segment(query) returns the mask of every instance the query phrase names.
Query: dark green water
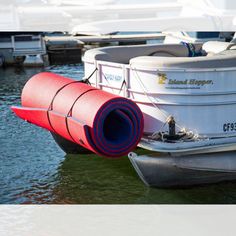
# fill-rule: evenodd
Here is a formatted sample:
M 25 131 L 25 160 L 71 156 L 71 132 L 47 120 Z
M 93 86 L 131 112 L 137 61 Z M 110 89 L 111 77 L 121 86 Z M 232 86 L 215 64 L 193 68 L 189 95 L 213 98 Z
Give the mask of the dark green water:
M 46 203 L 111 204 L 125 203 L 129 204 L 156 203 L 180 204 L 191 203 L 236 203 L 236 183 L 224 183 L 184 189 L 156 189 L 146 187 L 137 176 L 128 159 L 125 157 L 115 160 L 102 158 L 95 155 L 65 155 L 56 145 L 49 132 L 35 126 L 27 123 L 16 117 L 10 110 L 10 105 L 20 105 L 20 94 L 23 87 L 27 80 L 33 75 L 43 70 L 49 70 L 75 79 L 79 79 L 83 77 L 83 67 L 81 65 L 63 66 L 51 67 L 44 69 L 18 69 L 14 68 L 0 69 L 0 184 L 0 203 L 5 204 L 31 203 L 36 204 Z

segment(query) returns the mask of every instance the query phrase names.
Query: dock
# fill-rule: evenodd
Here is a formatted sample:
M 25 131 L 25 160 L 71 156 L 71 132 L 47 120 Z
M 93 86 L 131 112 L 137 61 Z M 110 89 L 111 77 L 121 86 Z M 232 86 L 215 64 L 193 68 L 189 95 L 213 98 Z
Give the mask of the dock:
M 72 39 L 78 40 L 84 43 L 85 44 L 90 44 L 94 43 L 101 44 L 105 43 L 107 44 L 116 42 L 121 43 L 134 43 L 145 42 L 149 40 L 163 40 L 165 36 L 164 34 L 160 33 L 146 33 L 142 34 L 124 34 L 126 35 L 119 34 L 99 35 L 85 36 L 51 36 L 45 37 L 46 43 L 49 39 L 51 41 L 55 41 L 60 40 L 61 37 L 63 37 L 64 40 L 69 41 L 74 40 Z
M 91 48 L 98 47 L 113 45 L 129 45 L 142 44 L 146 44 L 154 42 L 158 42 L 164 39 L 164 35 L 160 33 L 146 33 L 142 34 L 129 34 L 121 35 L 116 34 L 104 35 L 93 35 L 87 36 L 83 35 L 67 36 L 45 36 L 44 38 L 46 45 L 47 50 L 50 64 L 55 64 L 76 63 L 80 63 L 83 53 L 87 50 Z
M 10 33 L 1 33 L 0 42 L 0 67 L 3 63 L 6 66 L 10 65 L 25 66 L 44 66 L 49 65 L 72 64 L 81 63 L 81 59 L 84 52 L 88 49 L 95 47 L 99 47 L 113 45 L 124 45 L 147 44 L 161 42 L 165 37 L 165 35 L 161 33 L 126 33 L 120 34 L 116 33 L 107 35 L 68 35 L 64 34 L 58 35 L 48 35 L 41 32 L 37 33 L 32 33 L 28 32 L 22 33 L 21 32 L 12 34 Z
M 50 64 L 56 65 L 63 64 L 69 64 L 80 63 L 81 61 L 82 51 L 84 47 L 84 43 L 78 39 L 75 38 L 70 36 L 46 36 L 45 35 L 44 40 L 46 47 Z

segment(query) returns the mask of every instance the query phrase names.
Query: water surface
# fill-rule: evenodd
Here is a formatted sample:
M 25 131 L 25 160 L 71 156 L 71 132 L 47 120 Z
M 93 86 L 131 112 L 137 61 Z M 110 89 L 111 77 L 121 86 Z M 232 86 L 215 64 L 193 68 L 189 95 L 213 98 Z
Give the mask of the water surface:
M 83 77 L 83 65 L 68 65 L 44 68 L 27 68 L 29 69 L 14 68 L 0 69 L 0 184 L 0 204 L 6 204 L 31 203 L 35 204 L 50 203 L 91 204 L 120 204 L 163 203 L 173 204 L 171 203 L 236 203 L 236 183 L 225 183 L 194 187 L 185 189 L 158 189 L 146 187 L 137 176 L 129 161 L 126 157 L 114 160 L 99 157 L 95 155 L 67 155 L 56 145 L 49 132 L 33 125 L 27 123 L 16 117 L 10 110 L 10 105 L 20 105 L 20 94 L 24 85 L 31 76 L 41 71 L 47 70 L 79 80 Z

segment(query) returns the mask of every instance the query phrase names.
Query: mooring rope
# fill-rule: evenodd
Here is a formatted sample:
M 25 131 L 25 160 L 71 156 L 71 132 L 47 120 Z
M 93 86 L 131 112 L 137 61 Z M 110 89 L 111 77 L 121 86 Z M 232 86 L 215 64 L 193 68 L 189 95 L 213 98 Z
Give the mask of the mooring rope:
M 152 135 L 154 135 L 154 136 L 162 131 L 162 130 L 168 122 L 171 116 L 174 116 L 169 114 L 168 114 L 160 109 L 155 103 L 156 101 L 156 103 L 160 102 L 155 98 L 154 99 L 155 101 L 154 103 L 148 94 L 149 92 L 148 90 L 143 83 L 140 77 L 137 72 L 137 69 L 131 66 L 131 64 L 130 63 L 130 68 L 132 69 L 131 71 L 136 74 L 137 81 L 138 81 L 142 88 L 145 95 L 154 107 L 165 117 L 166 121 L 163 125 L 160 130 L 154 132 Z M 177 123 L 176 122 L 176 126 L 181 130 L 185 130 L 185 128 Z
M 89 80 L 95 73 L 98 69 L 97 66 L 92 73 L 86 78 L 85 77 L 82 79 L 83 80 L 79 82 L 83 82 L 88 84 L 91 85 L 90 81 Z

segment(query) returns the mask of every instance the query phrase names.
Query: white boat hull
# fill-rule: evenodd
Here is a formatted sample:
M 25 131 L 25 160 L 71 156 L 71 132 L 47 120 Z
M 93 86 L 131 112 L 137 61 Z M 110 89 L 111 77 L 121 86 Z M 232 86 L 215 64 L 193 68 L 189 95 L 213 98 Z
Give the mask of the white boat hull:
M 158 69 L 152 69 L 133 68 L 129 65 L 124 65 L 116 63 L 98 62 L 99 72 L 90 78 L 91 84 L 103 90 L 123 96 L 131 99 L 137 103 L 143 112 L 145 125 L 144 126 L 144 133 L 152 134 L 153 132 L 168 131 L 167 118 L 173 116 L 176 122 L 178 130 L 185 129 L 193 132 L 199 135 L 209 137 L 236 136 L 236 79 L 235 81 L 236 68 L 216 70 L 217 69 L 196 71 L 165 71 L 159 72 Z M 94 64 L 85 63 L 85 72 L 87 77 L 91 74 L 94 69 Z M 161 76 L 165 76 L 165 80 L 163 83 Z M 127 86 L 122 86 L 125 80 Z

